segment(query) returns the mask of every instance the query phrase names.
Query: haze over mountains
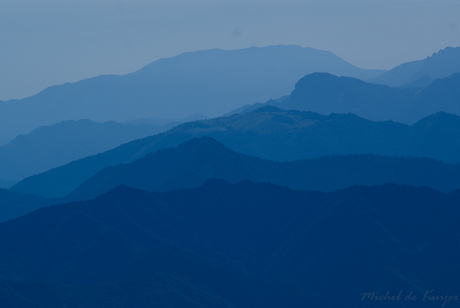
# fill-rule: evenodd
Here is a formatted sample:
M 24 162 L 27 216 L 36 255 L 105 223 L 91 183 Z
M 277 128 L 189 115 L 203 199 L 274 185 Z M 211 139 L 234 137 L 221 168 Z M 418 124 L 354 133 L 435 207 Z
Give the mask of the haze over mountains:
M 96 123 L 89 120 L 65 121 L 49 126 L 42 126 L 25 135 L 18 136 L 12 141 L 0 148 L 0 178 L 4 179 L 0 183 L 0 187 L 9 188 L 18 181 L 30 175 L 37 174 L 81 158 L 103 152 L 130 141 L 164 132 L 182 123 L 199 119 L 206 119 L 204 115 L 196 114 L 183 119 L 145 118 L 129 121 L 123 124 L 111 121 L 104 123 Z
M 35 95 L 24 99 L 0 102 L 0 130 L 3 136 L 12 138 L 19 134 L 24 134 L 40 126 L 53 124 L 66 120 L 88 119 L 96 122 L 115 121 L 121 122 L 134 119 L 154 117 L 181 118 L 197 113 L 202 113 L 208 116 L 218 116 L 243 105 L 262 102 L 288 94 L 293 88 L 295 82 L 305 75 L 318 71 L 361 78 L 370 78 L 380 74 L 384 71 L 360 69 L 348 63 L 330 52 L 290 45 L 286 46 L 281 45 L 261 48 L 252 48 L 229 51 L 214 49 L 181 54 L 175 57 L 156 61 L 133 73 L 121 76 L 108 75 L 87 79 L 74 83 L 50 87 Z
M 245 105 L 263 102 L 289 94 L 300 79 L 306 75 L 317 72 L 325 72 L 339 76 L 347 76 L 380 83 L 376 78 L 381 75 L 402 78 L 407 75 L 415 75 L 416 81 L 410 81 L 413 87 L 428 86 L 435 78 L 444 78 L 460 71 L 460 48 L 445 48 L 427 59 L 404 64 L 382 75 L 384 71 L 359 69 L 329 52 L 289 45 L 274 46 L 227 51 L 217 49 L 185 53 L 172 58 L 158 60 L 133 73 L 121 76 L 106 75 L 48 88 L 36 95 L 20 100 L 0 102 L 0 144 L 12 139 L 19 134 L 25 134 L 43 125 L 51 125 L 67 120 L 89 119 L 96 122 L 115 121 L 122 122 L 143 118 L 182 118 L 199 112 L 211 116 L 218 116 Z M 339 108 L 323 108 L 325 112 L 356 112 L 361 116 L 374 120 L 392 120 L 412 123 L 437 111 L 459 114 L 452 101 L 457 98 L 442 97 L 444 89 L 432 93 L 425 101 L 411 98 L 417 91 L 400 91 L 367 86 L 363 89 L 354 87 L 334 98 Z M 370 106 L 363 110 L 346 101 L 350 96 L 374 103 L 379 111 Z M 336 86 L 332 80 L 331 84 L 321 83 L 318 88 L 333 93 L 337 92 Z M 314 106 L 303 106 L 303 110 L 321 112 Z M 439 95 L 442 101 L 439 106 L 432 103 L 439 100 Z M 416 82 L 429 78 L 429 83 Z M 381 109 L 384 114 L 376 116 Z M 382 109 L 386 103 L 391 106 Z M 322 93 L 315 93 L 318 98 Z M 424 111 L 417 113 L 418 108 Z M 411 69 L 417 65 L 417 70 Z
M 351 113 L 370 120 L 379 121 L 391 120 L 402 123 L 413 124 L 423 118 L 441 111 L 453 114 L 460 115 L 460 77 L 460 73 L 441 79 L 437 79 L 427 86 L 422 88 L 396 88 L 368 83 L 354 78 L 340 77 L 325 73 L 314 73 L 304 77 L 297 82 L 295 88 L 290 95 L 277 100 L 271 100 L 263 104 L 257 104 L 241 107 L 229 113 L 244 113 L 268 105 L 287 110 L 311 111 L 326 115 L 333 113 Z
M 136 125 L 126 125 L 114 122 L 98 123 L 87 120 L 66 121 L 50 126 L 43 126 L 26 135 L 20 135 L 6 145 L 0 147 L 0 177 L 7 180 L 20 180 L 30 175 L 37 174 L 84 157 L 106 151 L 127 142 L 159 133 L 168 129 L 172 126 Z
M 377 77 L 368 79 L 369 82 L 374 83 L 381 84 L 393 87 L 422 87 L 430 84 L 433 80 L 447 77 L 455 73 L 460 73 L 460 47 L 447 47 L 422 60 L 420 60 L 404 63 Z
M 335 114 L 324 116 L 311 112 L 289 111 L 281 110 L 270 106 L 266 106 L 246 114 L 185 123 L 161 134 L 134 141 L 98 155 L 88 157 L 25 179 L 11 188 L 14 190 L 53 198 L 66 196 L 89 178 L 106 167 L 134 161 L 160 149 L 177 146 L 181 143 L 195 137 L 208 136 L 217 140 L 232 150 L 245 154 L 276 161 L 285 161 L 319 157 L 327 155 L 372 154 L 398 157 L 402 156 L 429 157 L 446 162 L 460 162 L 460 116 L 439 113 L 426 118 L 411 126 L 393 122 L 374 122 L 349 114 Z
M 258 104 L 236 109 L 237 113 L 243 113 L 264 105 L 272 105 L 280 108 L 311 111 L 327 115 L 331 113 L 352 113 L 364 118 L 377 121 L 390 120 L 412 124 L 425 117 L 440 111 L 456 114 L 460 114 L 460 73 L 438 80 L 423 88 L 395 88 L 367 83 L 350 77 L 339 77 L 326 73 L 313 73 L 302 78 L 296 83 L 291 95 L 269 101 L 265 104 Z M 217 82 L 218 69 L 227 72 L 222 78 L 233 78 L 235 74 L 242 74 L 244 64 L 252 74 L 261 74 L 259 82 L 266 81 L 268 69 L 284 70 L 285 74 L 294 74 L 287 69 L 292 66 L 299 70 L 315 69 L 340 70 L 356 75 L 363 72 L 330 53 L 296 46 L 272 46 L 264 48 L 256 48 L 233 51 L 212 50 L 186 54 L 173 58 L 160 60 L 131 75 L 121 76 L 104 76 L 100 78 L 121 78 L 123 84 L 130 78 L 141 78 L 137 81 L 130 79 L 137 88 L 130 88 L 128 95 L 139 95 L 138 87 L 145 86 L 144 90 L 152 91 L 156 93 L 158 89 L 140 81 L 156 74 L 178 75 L 181 71 L 188 79 L 198 74 L 205 79 L 195 78 L 194 82 L 208 82 L 206 78 L 210 78 Z M 103 137 L 96 131 L 85 130 L 93 141 L 96 135 L 101 137 L 93 150 L 90 145 L 91 141 L 85 146 L 76 139 L 63 131 L 55 136 L 69 135 L 70 141 L 65 138 L 37 137 L 37 133 L 30 134 L 39 139 L 26 141 L 20 136 L 21 143 L 16 140 L 0 149 L 0 178 L 2 187 L 9 187 L 13 181 L 65 164 L 73 160 L 97 153 L 131 140 L 160 132 L 173 126 L 172 122 L 168 127 L 158 128 L 142 134 L 122 137 L 116 142 L 107 142 L 118 138 L 115 130 L 110 137 L 108 132 Z M 447 48 L 420 62 L 425 63 L 422 70 L 433 71 L 432 76 L 442 76 L 456 70 L 456 64 L 460 58 L 459 48 Z M 63 96 L 71 95 L 73 99 L 82 93 L 88 94 L 97 102 L 90 103 L 95 106 L 116 92 L 104 87 L 100 88 L 92 82 L 98 78 L 81 81 L 93 86 L 80 88 L 84 92 L 68 92 L 59 90 Z M 175 95 L 179 92 L 190 97 L 197 91 L 201 93 L 210 92 L 209 87 L 202 91 L 194 84 L 184 79 L 180 81 L 193 89 L 174 90 Z M 168 121 L 158 117 L 148 118 L 144 112 L 142 118 L 132 119 L 125 123 L 164 124 Z M 183 120 L 203 119 L 203 115 L 195 114 Z M 58 109 L 67 106 L 66 102 L 54 100 Z M 238 63 L 230 72 L 223 66 Z M 114 99 L 110 107 L 102 113 L 106 116 L 113 108 Z M 218 90 L 222 97 L 230 98 L 224 91 Z M 5 103 L 12 105 L 22 105 L 21 101 Z M 263 66 L 271 60 L 278 59 L 268 66 Z M 293 65 L 293 61 L 297 61 L 304 65 Z M 140 111 L 130 104 L 130 110 Z M 42 148 L 32 148 L 42 142 Z M 215 64 L 224 60 L 229 61 L 219 65 Z M 454 63 L 449 69 L 445 63 Z M 76 103 L 80 108 L 86 108 L 80 103 Z M 127 106 L 126 102 L 119 101 L 121 105 Z M 220 105 L 214 99 L 211 104 Z M 236 92 L 243 93 L 238 88 L 234 88 Z M 53 101 L 44 100 L 45 105 Z M 77 86 L 68 84 L 69 89 Z M 172 81 L 162 80 L 172 85 Z M 34 103 L 37 108 L 42 103 Z M 13 115 L 9 120 L 16 119 Z M 138 102 L 140 98 L 133 98 Z M 32 116 L 39 117 L 39 113 Z M 43 138 L 50 139 L 43 142 Z M 91 88 L 92 93 L 87 92 Z M 93 92 L 97 95 L 91 96 Z
M 102 76 L 51 88 L 25 100 L 0 102 L 0 131 L 9 133 L 40 122 L 50 122 L 0 148 L 0 186 L 34 173 L 7 190 L 0 188 L 0 307 L 175 307 L 226 307 L 230 308 L 277 307 L 349 308 L 354 307 L 455 307 L 460 301 L 459 267 L 460 249 L 460 92 L 459 48 L 447 48 L 422 61 L 404 64 L 381 76 L 385 82 L 404 83 L 393 87 L 373 83 L 382 72 L 359 69 L 328 52 L 294 46 L 273 46 L 232 51 L 206 50 L 160 60 L 126 76 Z M 94 123 L 102 118 L 124 122 Z M 386 294 L 402 299 L 377 300 Z M 84 120 L 53 120 L 70 116 Z M 172 121 L 188 114 L 187 122 Z M 408 301 L 406 295 L 418 297 Z

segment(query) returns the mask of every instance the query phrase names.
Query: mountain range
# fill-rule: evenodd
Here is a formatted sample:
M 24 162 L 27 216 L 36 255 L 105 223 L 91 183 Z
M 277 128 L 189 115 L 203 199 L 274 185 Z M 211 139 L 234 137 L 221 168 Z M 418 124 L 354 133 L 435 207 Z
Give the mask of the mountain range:
M 13 187 L 0 190 L 0 308 L 35 307 L 91 307 L 124 308 L 133 307 L 198 308 L 301 307 L 324 308 L 376 307 L 425 308 L 454 307 L 459 304 L 460 206 L 460 48 L 446 48 L 425 59 L 403 64 L 387 72 L 357 68 L 329 52 L 289 45 L 227 51 L 216 49 L 199 51 L 157 61 L 131 74 L 120 76 L 101 76 L 50 88 L 27 99 L 0 102 L 0 142 L 12 141 L 0 147 L 0 187 Z
M 384 121 L 389 120 L 409 124 L 413 124 L 423 118 L 438 112 L 445 112 L 460 115 L 460 73 L 441 79 L 436 79 L 428 86 L 421 88 L 397 88 L 368 83 L 354 78 L 340 77 L 325 73 L 314 73 L 304 77 L 298 81 L 294 89 L 290 95 L 277 100 L 270 100 L 263 104 L 257 104 L 249 105 L 236 109 L 228 114 L 249 112 L 266 105 L 274 106 L 286 110 L 292 110 L 311 111 L 326 115 L 333 113 L 352 113 L 364 118 L 376 121 Z
M 390 121 L 382 122 L 374 122 L 349 114 L 333 114 L 325 116 L 311 112 L 289 111 L 281 110 L 271 106 L 266 106 L 245 114 L 185 123 L 178 126 L 164 133 L 127 143 L 116 148 L 96 155 L 87 157 L 22 180 L 10 189 L 18 191 L 53 198 L 63 197 L 73 191 L 85 181 L 105 167 L 132 162 L 160 149 L 174 147 L 192 138 L 206 136 L 214 138 L 232 150 L 245 154 L 276 161 L 286 161 L 320 157 L 327 155 L 370 154 L 398 157 L 429 157 L 446 162 L 460 162 L 460 117 L 444 113 L 439 113 L 423 119 L 411 126 Z
M 31 212 L 39 208 L 52 204 L 52 201 L 45 198 L 33 195 L 27 194 L 22 193 L 0 188 L 0 223 L 12 219 L 16 218 Z
M 351 93 L 352 98 L 364 99 L 368 103 L 374 103 L 378 110 L 391 114 L 382 116 L 369 107 L 357 111 L 357 115 L 374 120 L 385 120 L 390 119 L 411 124 L 424 117 L 439 111 L 459 114 L 455 102 L 457 96 L 450 98 L 442 92 L 448 90 L 441 87 L 438 92 L 430 92 L 430 96 L 424 99 L 407 102 L 404 94 L 418 96 L 415 89 L 429 86 L 435 79 L 442 79 L 460 72 L 460 48 L 448 47 L 423 60 L 405 63 L 389 71 L 359 69 L 330 52 L 290 45 L 280 45 L 260 48 L 250 48 L 230 51 L 215 49 L 186 53 L 170 58 L 158 60 L 133 73 L 125 75 L 105 75 L 47 88 L 36 95 L 20 100 L 0 101 L 0 142 L 4 142 L 41 126 L 54 124 L 67 120 L 89 119 L 98 122 L 114 121 L 123 122 L 143 118 L 183 118 L 199 112 L 213 117 L 227 113 L 243 106 L 278 98 L 291 92 L 295 83 L 305 76 L 317 72 L 356 78 L 374 83 L 411 89 L 407 91 L 385 90 L 377 87 L 365 89 L 366 96 L 358 92 Z M 340 96 L 335 96 L 336 102 L 348 111 L 331 110 L 336 113 L 353 112 L 353 104 L 347 107 Z M 305 106 L 301 110 L 319 111 Z M 395 93 L 403 95 L 393 101 Z M 436 105 L 437 101 L 446 99 L 440 106 Z M 321 84 L 320 89 L 328 88 L 328 84 Z M 334 92 L 332 85 L 327 90 Z M 377 93 L 369 93 L 374 88 Z M 388 110 L 383 108 L 388 103 Z M 459 87 L 455 83 L 454 90 Z M 400 101 L 404 105 L 398 107 Z
M 75 307 L 91 303 L 87 306 L 136 307 L 158 305 L 165 307 L 280 307 L 375 307 L 375 302 L 365 296 L 367 292 L 396 295 L 400 292 L 417 296 L 414 307 L 440 307 L 443 300 L 421 300 L 428 289 L 435 291 L 430 295 L 457 294 L 459 270 L 457 264 L 460 251 L 454 243 L 460 240 L 458 231 L 460 195 L 458 190 L 445 194 L 425 187 L 417 188 L 392 184 L 370 187 L 357 186 L 329 193 L 298 191 L 266 183 L 255 184 L 248 181 L 232 184 L 212 178 L 197 188 L 160 193 L 152 193 L 121 186 L 93 200 L 47 207 L 0 225 L 0 282 L 2 307 L 17 307 L 31 302 L 37 305 L 57 307 L 62 306 Z M 410 307 L 404 300 L 391 302 L 391 307 Z
M 460 73 L 460 47 L 447 47 L 422 60 L 413 61 L 401 64 L 377 77 L 371 78 L 366 81 L 373 83 L 381 84 L 393 87 L 422 87 L 430 84 L 433 80 L 447 77 L 455 73 Z
M 109 150 L 124 143 L 156 134 L 171 128 L 174 125 L 159 126 L 143 124 L 139 125 L 126 125 L 114 122 L 96 123 L 89 120 L 81 120 L 77 121 L 65 121 L 54 125 L 37 128 L 27 135 L 20 135 L 6 145 L 0 147 L 0 178 L 7 180 L 19 180 L 32 175 L 37 174 L 81 158 Z
M 0 188 L 8 189 L 18 182 L 19 181 L 4 180 L 0 179 Z
M 192 139 L 183 143 L 176 148 L 171 148 L 148 154 L 144 157 L 133 162 L 105 168 L 87 180 L 74 191 L 65 197 L 51 200 L 24 194 L 14 191 L 2 190 L 5 197 L 0 206 L 0 222 L 15 218 L 47 205 L 92 199 L 120 185 L 151 191 L 165 191 L 197 187 L 210 178 L 219 178 L 234 183 L 244 180 L 250 180 L 256 182 L 267 182 L 295 189 L 324 191 L 328 192 L 356 185 L 376 185 L 388 182 L 416 186 L 426 186 L 444 192 L 448 192 L 460 188 L 460 165 L 447 164 L 433 159 L 412 157 L 400 158 L 366 154 L 360 155 L 328 156 L 315 159 L 284 162 L 275 162 L 232 151 L 212 138 L 204 137 L 199 139 Z
M 121 122 L 141 118 L 161 117 L 166 118 L 182 118 L 198 112 L 214 117 L 246 104 L 262 102 L 288 94 L 292 89 L 296 81 L 307 74 L 319 71 L 361 78 L 369 78 L 383 73 L 383 71 L 359 69 L 330 52 L 290 45 L 286 46 L 281 45 L 261 48 L 250 48 L 230 51 L 215 49 L 186 53 L 170 58 L 158 60 L 133 73 L 121 76 L 115 75 L 107 75 L 86 79 L 78 82 L 49 87 L 36 95 L 24 99 L 0 102 L 0 130 L 3 136 L 12 138 L 19 134 L 25 134 L 38 127 L 45 125 L 50 125 L 66 120 L 87 119 L 98 122 L 114 121 Z
M 395 158 L 368 154 L 362 155 L 328 156 L 315 159 L 285 162 L 274 162 L 232 151 L 212 138 L 205 137 L 186 141 L 177 147 L 157 151 L 133 162 L 105 168 L 87 180 L 68 196 L 57 201 L 61 203 L 65 202 L 92 199 L 120 185 L 124 185 L 148 191 L 167 191 L 179 189 L 198 187 L 211 178 L 220 178 L 232 183 L 248 180 L 255 182 L 268 182 L 289 187 L 293 189 L 308 190 L 331 191 L 357 185 L 376 185 L 388 182 L 416 186 L 426 186 L 445 192 L 460 189 L 460 164 L 453 165 L 426 158 Z
M 185 122 L 195 121 L 199 120 L 203 120 L 207 118 L 204 114 L 197 113 L 190 116 L 180 119 L 174 118 L 176 119 L 162 118 L 155 117 L 151 118 L 142 118 L 130 120 L 123 122 L 123 124 L 134 125 L 138 125 L 142 124 L 159 126 L 163 126 L 171 128 Z

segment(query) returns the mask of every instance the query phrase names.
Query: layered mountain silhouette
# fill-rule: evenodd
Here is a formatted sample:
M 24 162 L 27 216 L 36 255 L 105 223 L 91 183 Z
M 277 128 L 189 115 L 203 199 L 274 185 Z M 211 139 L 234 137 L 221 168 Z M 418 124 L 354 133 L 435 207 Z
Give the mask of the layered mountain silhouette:
M 256 182 L 268 182 L 289 187 L 295 189 L 329 191 L 345 188 L 358 184 L 370 186 L 389 182 L 417 186 L 426 186 L 445 192 L 460 188 L 460 165 L 453 165 L 426 158 L 393 158 L 367 154 L 366 155 L 329 156 L 316 159 L 287 162 L 274 162 L 234 152 L 212 138 L 205 137 L 185 142 L 177 147 L 158 151 L 134 162 L 105 168 L 87 180 L 68 196 L 58 202 L 92 199 L 120 185 L 124 185 L 149 191 L 168 191 L 178 189 L 197 187 L 210 178 L 219 178 L 235 183 L 245 180 Z
M 298 191 L 270 184 L 255 184 L 248 181 L 232 184 L 213 178 L 198 188 L 161 193 L 152 193 L 121 186 L 93 200 L 48 207 L 0 225 L 1 304 L 3 308 L 33 301 L 36 305 L 57 307 L 91 302 L 100 306 L 123 307 L 158 305 L 165 307 L 285 307 L 375 307 L 375 301 L 363 297 L 366 292 L 397 295 L 401 290 L 405 296 L 411 292 L 418 297 L 413 307 L 440 307 L 443 301 L 421 300 L 427 290 L 452 294 L 458 290 L 458 260 L 460 251 L 454 243 L 460 239 L 458 234 L 460 194 L 458 190 L 447 195 L 425 187 L 419 188 L 389 184 L 371 187 L 358 186 L 329 193 Z M 391 307 L 408 307 L 407 301 L 393 301 Z
M 371 84 L 354 78 L 340 77 L 324 73 L 315 73 L 306 76 L 298 81 L 293 92 L 286 100 L 276 104 L 272 102 L 267 103 L 287 110 L 292 109 L 304 111 L 311 111 L 327 115 L 333 113 L 351 113 L 374 121 L 391 120 L 408 123 L 408 121 L 402 117 L 402 113 L 408 108 L 409 103 L 414 97 L 417 89 L 403 89 Z
M 311 111 L 326 115 L 333 113 L 352 113 L 370 120 L 379 121 L 391 120 L 408 124 L 412 124 L 423 118 L 438 112 L 445 112 L 460 115 L 460 73 L 441 79 L 437 79 L 431 84 L 423 88 L 395 88 L 368 83 L 354 78 L 336 76 L 324 73 L 315 73 L 306 76 L 298 81 L 291 95 L 279 100 L 270 100 L 263 104 L 248 105 L 237 109 L 229 114 L 245 113 L 265 105 L 269 105 L 288 110 L 292 109 L 304 111 Z
M 329 52 L 295 46 L 271 46 L 230 51 L 215 49 L 188 53 L 151 63 L 139 71 L 123 76 L 101 76 L 50 88 L 24 100 L 0 101 L 0 143 L 13 140 L 0 148 L 0 187 L 13 187 L 0 190 L 0 307 L 202 307 L 288 307 L 339 308 L 362 307 L 445 307 L 459 305 L 460 216 L 460 47 L 442 50 L 423 60 L 406 63 L 387 72 L 359 69 Z
M 44 172 L 48 170 L 81 158 L 103 152 L 127 142 L 160 133 L 174 126 L 134 125 L 124 125 L 116 122 L 96 123 L 89 120 L 80 120 L 78 121 L 67 121 L 52 125 L 38 128 L 26 135 L 20 135 L 6 145 L 0 148 L 0 177 L 7 180 L 20 180 L 28 176 Z
M 0 179 L 0 188 L 5 188 L 7 189 L 11 187 L 15 184 L 17 183 L 17 181 L 5 180 Z
M 12 137 L 8 137 L 1 135 L 0 136 L 0 146 L 2 146 L 6 144 L 12 140 Z
M 123 122 L 123 124 L 136 125 L 144 124 L 170 127 L 171 128 L 182 123 L 187 122 L 201 120 L 203 120 L 207 118 L 206 116 L 202 114 L 197 113 L 190 116 L 180 119 L 173 119 L 153 117 L 154 118 L 142 118 L 130 120 Z
M 245 154 L 276 161 L 286 161 L 320 157 L 327 155 L 370 154 L 398 157 L 403 156 L 428 157 L 447 162 L 460 162 L 460 117 L 444 113 L 438 113 L 422 120 L 411 126 L 393 122 L 374 122 L 349 114 L 332 114 L 326 117 L 312 112 L 284 111 L 268 105 L 250 113 L 182 124 L 164 133 L 127 143 L 109 151 L 85 158 L 31 177 L 26 178 L 10 189 L 52 198 L 62 197 L 70 193 L 92 176 L 106 167 L 134 161 L 160 149 L 174 147 L 192 138 L 206 136 L 214 138 L 232 150 Z
M 416 87 L 429 85 L 433 80 L 447 77 L 455 73 L 460 73 L 460 47 L 447 47 L 422 60 L 415 61 L 404 63 L 379 76 L 367 80 L 370 82 L 395 87 Z
M 330 52 L 290 45 L 291 46 L 274 46 L 228 51 L 217 49 L 185 53 L 172 58 L 158 60 L 133 73 L 121 76 L 106 75 L 48 88 L 36 95 L 24 99 L 0 102 L 0 130 L 5 137 L 13 137 L 19 134 L 25 134 L 40 126 L 53 124 L 66 120 L 89 119 L 96 122 L 115 121 L 121 122 L 134 119 L 155 117 L 172 118 L 181 118 L 197 113 L 202 113 L 208 116 L 218 116 L 243 105 L 258 102 L 262 102 L 290 93 L 296 81 L 306 74 L 318 71 L 361 78 L 371 78 L 384 71 L 359 69 Z
M 37 209 L 51 204 L 51 201 L 45 198 L 33 195 L 25 194 L 0 188 L 0 223 L 26 214 L 31 212 Z

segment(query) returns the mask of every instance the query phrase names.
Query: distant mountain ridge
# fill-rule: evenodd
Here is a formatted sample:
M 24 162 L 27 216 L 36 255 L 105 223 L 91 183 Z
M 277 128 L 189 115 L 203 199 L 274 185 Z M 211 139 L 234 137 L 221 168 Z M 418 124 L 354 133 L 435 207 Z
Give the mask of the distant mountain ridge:
M 19 192 L 3 189 L 0 188 L 0 223 L 19 217 L 36 210 L 42 207 L 50 205 L 52 202 L 45 198 L 33 195 L 25 194 Z
M 447 77 L 455 73 L 460 73 L 460 47 L 447 47 L 422 60 L 415 61 L 404 63 L 392 69 L 377 77 L 366 80 L 372 83 L 381 84 L 394 87 L 409 86 L 417 86 L 416 82 L 419 81 L 418 85 L 423 86 L 430 84 L 433 80 Z
M 103 152 L 127 142 L 160 133 L 174 126 L 172 125 L 164 126 L 144 125 L 126 125 L 114 122 L 96 123 L 89 120 L 80 120 L 78 121 L 66 121 L 50 126 L 45 126 L 38 128 L 26 135 L 20 135 L 6 145 L 0 148 L 0 178 L 8 180 L 20 180 L 28 176 L 44 172 L 48 170 L 81 158 Z
M 204 120 L 207 118 L 205 115 L 197 113 L 187 117 L 180 119 L 175 119 L 159 118 L 155 117 L 151 118 L 142 118 L 130 120 L 123 122 L 123 124 L 133 125 L 148 124 L 146 125 L 168 126 L 172 128 L 173 127 L 182 123 L 187 122 L 200 120 Z
M 12 138 L 19 134 L 25 134 L 38 127 L 45 125 L 50 125 L 66 120 L 88 119 L 98 122 L 115 121 L 122 122 L 135 119 L 154 117 L 181 118 L 197 113 L 203 113 L 209 116 L 218 116 L 243 105 L 258 102 L 264 102 L 271 98 L 288 94 L 297 80 L 306 74 L 319 71 L 342 75 L 366 78 L 379 75 L 383 71 L 359 69 L 330 52 L 290 45 L 286 46 L 280 45 L 261 48 L 256 47 L 231 51 L 216 49 L 186 53 L 171 58 L 158 60 L 133 73 L 121 76 L 107 75 L 86 79 L 78 82 L 49 87 L 36 95 L 24 99 L 0 102 L 0 131 L 7 137 Z
M 437 113 L 418 122 L 412 126 L 393 122 L 374 122 L 349 114 L 335 114 L 324 116 L 312 112 L 286 111 L 270 106 L 266 106 L 245 114 L 185 123 L 161 134 L 128 143 L 106 152 L 85 158 L 25 179 L 11 188 L 14 190 L 53 198 L 66 196 L 89 178 L 106 167 L 134 161 L 160 149 L 174 147 L 192 138 L 206 136 L 214 138 L 232 150 L 245 154 L 276 161 L 285 161 L 319 157 L 327 155 L 372 154 L 397 157 L 403 156 L 430 157 L 446 162 L 460 162 L 460 117 L 443 113 Z
M 402 121 L 396 118 L 405 108 L 410 100 L 414 97 L 416 90 L 412 89 L 405 89 L 391 88 L 386 86 L 369 84 L 361 80 L 345 77 L 338 77 L 330 74 L 322 73 L 315 73 L 306 76 L 299 80 L 296 85 L 290 96 L 282 102 L 274 104 L 271 100 L 268 104 L 287 110 L 292 109 L 304 111 L 311 111 L 327 115 L 333 113 L 351 113 L 370 120 L 377 121 L 393 120 L 399 122 L 407 123 L 407 121 Z
M 8 137 L 1 135 L 0 136 L 0 146 L 2 146 L 6 144 L 12 140 L 12 137 Z
M 13 181 L 0 179 L 0 188 L 8 189 L 13 186 L 13 185 L 17 183 L 17 181 Z
M 282 109 L 289 110 L 311 111 L 326 115 L 333 113 L 352 113 L 364 118 L 376 121 L 385 121 L 389 120 L 409 124 L 413 124 L 422 119 L 438 112 L 443 112 L 460 115 L 460 73 L 454 74 L 446 78 L 434 80 L 430 85 L 422 88 L 395 88 L 382 85 L 368 83 L 354 78 L 346 77 L 339 77 L 325 73 L 314 73 L 304 77 L 298 81 L 290 95 L 278 100 L 270 100 L 263 104 L 248 105 L 237 109 L 229 113 L 245 113 L 265 105 L 275 106 Z
M 204 137 L 184 142 L 176 148 L 171 148 L 147 154 L 145 157 L 130 163 L 105 168 L 87 180 L 68 196 L 57 201 L 60 203 L 92 199 L 120 185 L 124 185 L 148 191 L 157 191 L 161 192 L 179 189 L 198 187 L 211 178 L 223 179 L 231 183 L 236 183 L 246 179 L 255 182 L 266 182 L 289 187 L 293 189 L 306 190 L 332 191 L 356 185 L 365 185 L 369 186 L 383 184 L 388 182 L 416 186 L 427 186 L 445 192 L 460 189 L 460 164 L 453 165 L 426 158 L 397 158 L 369 155 L 328 156 L 315 159 L 286 162 L 274 162 L 234 152 L 212 138 Z

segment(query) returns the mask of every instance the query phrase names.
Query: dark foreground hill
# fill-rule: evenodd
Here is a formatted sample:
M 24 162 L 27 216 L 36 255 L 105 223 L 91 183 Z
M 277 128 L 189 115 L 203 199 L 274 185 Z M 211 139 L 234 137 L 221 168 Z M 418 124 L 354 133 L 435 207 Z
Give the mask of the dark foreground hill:
M 387 156 L 402 156 L 429 157 L 448 162 L 460 162 L 460 117 L 443 113 L 439 113 L 424 119 L 411 126 L 393 122 L 375 122 L 363 119 L 351 114 L 335 114 L 324 116 L 310 112 L 286 111 L 268 106 L 246 114 L 186 123 L 161 134 L 128 143 L 109 151 L 73 162 L 38 175 L 27 178 L 12 187 L 13 190 L 54 198 L 66 196 L 89 178 L 106 167 L 134 161 L 160 149 L 176 146 L 195 137 L 208 136 L 217 140 L 232 150 L 245 154 L 277 161 L 285 161 L 319 157 L 327 155 L 372 154 Z
M 402 299 L 378 304 L 384 307 L 440 307 L 443 301 L 435 298 L 422 300 L 426 291 L 434 290 L 429 295 L 456 294 L 460 285 L 457 278 L 460 274 L 457 264 L 459 256 L 460 195 L 458 190 L 447 195 L 431 189 L 390 184 L 372 187 L 358 186 L 330 193 L 296 191 L 269 184 L 256 184 L 246 181 L 234 185 L 220 180 L 210 180 L 198 188 L 162 193 L 150 193 L 121 186 L 93 200 L 44 208 L 12 221 L 0 224 L 0 303 L 4 308 L 30 305 L 52 307 L 153 307 L 377 307 L 370 292 L 378 295 L 403 293 L 403 298 L 412 292 L 417 298 L 412 304 Z
M 315 73 L 306 76 L 299 80 L 291 94 L 281 100 L 271 100 L 263 104 L 249 105 L 235 110 L 236 113 L 244 113 L 259 108 L 265 104 L 287 110 L 311 111 L 326 115 L 333 113 L 352 113 L 364 118 L 376 121 L 391 120 L 402 123 L 413 124 L 423 118 L 438 112 L 443 112 L 460 115 L 460 73 L 441 79 L 434 80 L 432 84 L 419 88 L 392 88 L 387 86 L 368 83 L 358 79 L 346 77 L 339 77 L 325 73 Z
M 160 150 L 134 162 L 105 168 L 86 181 L 73 192 L 58 202 L 92 199 L 122 184 L 131 187 L 151 191 L 161 191 L 197 187 L 210 178 L 220 178 L 233 183 L 248 180 L 255 182 L 268 182 L 296 189 L 308 190 L 331 191 L 356 185 L 376 185 L 388 182 L 416 186 L 426 186 L 445 192 L 460 188 L 460 165 L 447 164 L 428 158 L 396 158 L 367 154 L 361 155 L 329 156 L 316 159 L 285 162 L 274 162 L 234 152 L 212 138 L 204 137 L 200 139 L 193 139 L 182 144 L 175 148 Z
M 136 125 L 126 125 L 114 122 L 96 123 L 89 120 L 81 120 L 77 121 L 66 121 L 50 126 L 45 126 L 38 128 L 26 135 L 20 135 L 6 145 L 0 148 L 0 178 L 18 181 L 28 176 L 44 172 L 48 170 L 81 158 L 103 152 L 130 141 L 163 132 L 174 126 Z
M 24 99 L 0 102 L 0 133 L 11 138 L 19 134 L 25 134 L 38 127 L 52 124 L 67 120 L 89 119 L 98 122 L 114 121 L 121 122 L 133 119 L 155 117 L 182 118 L 199 112 L 214 117 L 246 104 L 262 102 L 288 94 L 297 80 L 306 74 L 317 72 L 323 72 L 360 78 L 369 78 L 384 73 L 379 71 L 359 69 L 330 52 L 296 46 L 271 46 L 262 48 L 252 48 L 230 51 L 215 49 L 186 53 L 170 58 L 158 60 L 133 73 L 121 76 L 111 75 L 100 76 L 62 85 L 50 87 L 35 95 Z

